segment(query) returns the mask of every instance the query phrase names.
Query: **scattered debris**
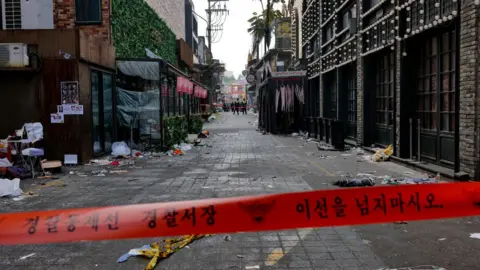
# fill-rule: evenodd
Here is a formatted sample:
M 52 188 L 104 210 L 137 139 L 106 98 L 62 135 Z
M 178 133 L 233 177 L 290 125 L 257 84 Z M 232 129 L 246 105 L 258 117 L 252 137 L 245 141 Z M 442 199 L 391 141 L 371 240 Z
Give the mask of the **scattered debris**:
M 393 153 L 393 145 L 389 145 L 387 148 L 383 149 L 377 149 L 375 155 L 374 153 L 371 157 L 372 160 L 376 162 L 380 162 L 388 160 L 389 158 Z
M 104 166 L 109 164 L 111 162 L 107 159 L 106 159 L 98 160 L 100 159 L 96 159 L 94 160 L 90 160 L 90 163 L 86 165 L 97 165 Z
M 115 166 L 116 167 L 120 165 L 120 162 L 117 160 L 115 160 L 110 163 L 111 166 Z
M 404 224 L 408 224 L 408 222 L 404 221 L 397 221 L 395 222 L 393 223 L 395 224 L 399 224 L 397 225 Z
M 480 233 L 470 233 L 470 238 L 479 239 L 480 239 Z
M 126 143 L 122 141 L 123 142 L 114 142 L 112 145 L 112 151 L 111 155 L 117 157 L 123 156 L 127 156 L 131 154 L 131 150 L 130 149 Z
M 211 115 L 209 116 L 207 121 L 210 123 L 216 120 L 216 117 L 213 115 Z
M 267 185 L 267 187 L 273 189 L 275 187 L 272 185 Z
M 26 255 L 19 258 L 19 260 L 24 260 L 28 258 L 36 255 L 36 253 L 33 253 Z
M 225 241 L 231 241 L 232 239 L 233 238 L 229 235 L 226 235 L 224 238 Z
M 0 197 L 17 197 L 23 194 L 23 192 L 20 188 L 20 179 L 16 178 L 12 180 L 6 179 L 0 179 Z
M 336 151 L 336 150 L 333 146 L 326 143 L 322 141 L 320 142 L 318 142 L 317 147 L 319 150 L 324 151 Z
M 108 172 L 107 170 L 103 169 L 101 170 L 95 170 L 91 172 L 92 175 L 99 176 L 105 176 Z
M 237 255 L 237 258 L 244 258 L 246 256 L 242 255 Z
M 177 251 L 178 251 L 185 247 L 194 241 L 210 235 L 190 235 L 179 238 L 171 239 L 166 239 L 159 243 L 155 242 L 150 245 L 146 245 L 136 249 L 132 249 L 127 253 L 121 256 L 117 261 L 118 263 L 122 263 L 128 260 L 132 256 L 141 256 L 152 259 L 151 260 L 145 269 L 147 270 L 151 270 L 155 268 L 159 260 L 167 258 Z
M 448 238 L 439 238 L 438 241 L 443 241 L 447 239 Z
M 119 174 L 128 173 L 128 171 L 126 170 L 111 170 L 110 173 L 113 174 Z
M 409 177 L 400 177 L 396 178 L 389 176 L 385 176 L 385 177 L 382 182 L 382 184 L 396 185 L 405 184 L 423 184 L 438 183 L 439 181 L 440 176 L 438 174 L 437 177 L 432 177 L 427 175 L 424 177 L 413 178 Z
M 363 243 L 369 245 L 367 244 L 371 244 L 371 241 L 370 240 L 362 239 Z
M 256 269 L 260 269 L 259 265 L 255 265 L 253 266 L 246 266 L 245 269 L 248 270 Z

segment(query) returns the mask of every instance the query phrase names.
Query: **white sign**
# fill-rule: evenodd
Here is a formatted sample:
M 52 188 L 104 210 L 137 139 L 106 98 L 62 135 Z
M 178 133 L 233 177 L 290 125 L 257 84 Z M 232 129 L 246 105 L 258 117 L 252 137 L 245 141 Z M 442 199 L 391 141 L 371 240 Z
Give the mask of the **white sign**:
M 84 113 L 83 105 L 73 104 L 66 104 L 62 105 L 57 105 L 57 111 L 58 113 L 62 113 L 65 115 L 83 115 Z
M 78 163 L 78 155 L 74 154 L 65 154 L 64 157 L 64 164 L 69 165 L 77 165 Z
M 51 116 L 51 123 L 64 123 L 64 114 L 62 113 L 52 113 Z

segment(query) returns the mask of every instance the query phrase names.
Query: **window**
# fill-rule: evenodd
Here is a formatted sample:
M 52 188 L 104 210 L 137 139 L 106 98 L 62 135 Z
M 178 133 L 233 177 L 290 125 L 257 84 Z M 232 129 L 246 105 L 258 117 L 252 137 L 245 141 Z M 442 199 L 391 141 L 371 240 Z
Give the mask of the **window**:
M 350 27 L 350 13 L 349 11 L 345 11 L 342 16 L 342 29 L 344 29 L 348 27 Z
M 77 24 L 102 24 L 102 3 L 101 5 L 102 0 L 75 0 L 75 19 Z

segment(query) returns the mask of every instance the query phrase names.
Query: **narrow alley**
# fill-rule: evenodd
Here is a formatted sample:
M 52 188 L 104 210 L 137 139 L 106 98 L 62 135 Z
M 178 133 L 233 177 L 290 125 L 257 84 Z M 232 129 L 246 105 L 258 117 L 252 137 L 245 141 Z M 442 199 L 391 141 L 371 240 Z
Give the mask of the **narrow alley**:
M 204 141 L 207 147 L 196 147 L 182 156 L 163 156 L 140 162 L 124 173 L 85 177 L 74 174 L 67 174 L 59 179 L 64 185 L 42 185 L 34 191 L 34 195 L 19 201 L 4 198 L 0 200 L 1 212 L 55 209 L 177 201 L 210 198 L 218 198 L 245 195 L 277 193 L 338 188 L 331 183 L 346 174 L 371 173 L 380 176 L 422 175 L 421 173 L 391 162 L 375 163 L 369 162 L 353 151 L 336 152 L 318 151 L 316 143 L 289 136 L 276 136 L 259 132 L 254 125 L 255 115 L 235 115 L 224 113 L 215 121 L 204 126 L 212 135 Z M 195 241 L 159 263 L 156 269 L 383 269 L 424 265 L 426 270 L 429 265 L 451 269 L 478 269 L 480 240 L 469 237 L 470 233 L 480 233 L 478 217 L 424 222 L 408 222 L 364 226 L 293 230 L 272 232 L 214 235 Z M 129 240 L 36 245 L 2 246 L 0 254 L 0 269 L 144 269 L 150 260 L 142 258 L 131 258 L 123 263 L 117 263 L 117 259 L 131 249 L 152 243 L 159 239 L 135 239 Z M 21 260 L 21 256 L 35 253 L 30 257 Z

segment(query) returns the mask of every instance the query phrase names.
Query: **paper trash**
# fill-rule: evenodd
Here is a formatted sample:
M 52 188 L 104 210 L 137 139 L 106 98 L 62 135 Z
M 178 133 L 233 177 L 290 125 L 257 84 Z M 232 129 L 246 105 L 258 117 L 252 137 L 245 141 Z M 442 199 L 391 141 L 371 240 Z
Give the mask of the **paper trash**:
M 20 179 L 16 178 L 12 180 L 6 179 L 0 179 L 0 197 L 4 197 L 7 196 L 11 197 L 15 197 L 19 196 L 23 194 L 23 192 L 20 188 Z

